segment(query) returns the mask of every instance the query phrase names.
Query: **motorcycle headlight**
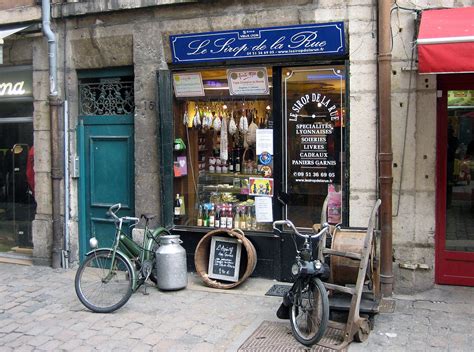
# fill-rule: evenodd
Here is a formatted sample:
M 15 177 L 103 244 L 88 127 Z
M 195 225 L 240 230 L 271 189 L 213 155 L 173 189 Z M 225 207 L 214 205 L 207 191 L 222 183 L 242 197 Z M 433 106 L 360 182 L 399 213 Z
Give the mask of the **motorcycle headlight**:
M 298 275 L 298 274 L 300 270 L 300 265 L 299 267 L 298 263 L 294 263 L 291 268 L 291 271 L 294 276 Z
M 314 261 L 315 268 L 316 270 L 320 270 L 322 266 L 322 264 L 319 260 L 315 260 L 317 261 Z
M 93 238 L 90 238 L 89 242 L 91 250 L 92 249 L 94 249 L 98 247 L 98 241 L 95 237 L 91 237 Z

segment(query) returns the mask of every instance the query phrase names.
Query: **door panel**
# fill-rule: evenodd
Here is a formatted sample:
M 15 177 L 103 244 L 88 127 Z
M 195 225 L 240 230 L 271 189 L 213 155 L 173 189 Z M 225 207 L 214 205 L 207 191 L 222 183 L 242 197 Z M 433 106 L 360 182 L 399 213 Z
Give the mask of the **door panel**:
M 437 197 L 436 240 L 436 282 L 442 284 L 465 285 L 474 286 L 474 183 L 471 181 L 474 175 L 474 75 L 447 75 L 438 77 L 438 87 L 442 94 L 438 101 L 437 156 Z
M 132 182 L 129 168 L 130 158 L 129 152 L 131 148 L 130 138 L 126 137 L 110 137 L 100 136 L 100 137 L 90 137 L 90 161 L 91 165 L 90 169 L 91 191 L 91 206 L 98 207 L 102 206 L 106 204 L 122 203 L 124 208 L 130 208 L 130 199 L 129 186 Z M 114 188 L 109 187 L 112 184 Z
M 84 167 L 84 190 L 85 194 L 83 198 L 85 202 L 83 210 L 85 212 L 83 237 L 81 242 L 81 257 L 90 250 L 89 245 L 89 239 L 94 236 L 98 239 L 100 247 L 107 247 L 113 244 L 115 227 L 113 221 L 106 216 L 107 208 L 116 203 L 122 203 L 122 208 L 118 216 L 134 216 L 134 154 L 133 131 L 133 117 L 129 117 L 127 125 L 122 117 L 119 121 L 112 118 L 97 117 L 104 123 L 111 124 L 97 124 L 97 120 L 90 124 L 84 125 L 84 159 L 80 167 Z M 125 233 L 129 228 L 124 225 Z M 90 117 L 87 122 L 92 122 Z
M 313 224 L 321 222 L 321 213 L 324 201 L 328 196 L 328 222 L 333 223 L 338 223 L 342 221 L 342 193 L 344 162 L 344 157 L 345 101 L 346 88 L 345 79 L 345 67 L 341 65 L 329 66 L 289 67 L 282 68 L 283 122 L 284 168 L 284 216 L 294 222 L 296 226 L 301 227 L 311 228 Z

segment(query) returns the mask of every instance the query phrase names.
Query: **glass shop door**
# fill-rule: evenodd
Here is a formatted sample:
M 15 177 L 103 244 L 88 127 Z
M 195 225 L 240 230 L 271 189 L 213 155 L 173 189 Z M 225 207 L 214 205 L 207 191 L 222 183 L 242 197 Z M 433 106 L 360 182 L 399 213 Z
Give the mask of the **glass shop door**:
M 436 265 L 435 269 L 436 283 L 443 284 L 474 286 L 474 138 L 474 74 L 464 75 L 444 75 L 438 78 L 437 152 L 436 221 Z
M 32 221 L 35 216 L 36 208 L 34 182 L 34 171 L 33 124 L 31 117 L 8 117 L 0 117 L 0 253 L 5 252 L 9 253 L 30 254 L 33 246 L 32 241 Z M 2 103 L 2 116 L 10 108 L 15 110 L 16 114 L 21 114 L 21 107 L 5 106 L 10 104 Z
M 346 94 L 345 65 L 328 65 L 327 66 L 289 67 L 282 70 L 283 121 L 284 171 L 284 190 L 278 199 L 285 204 L 284 211 L 284 218 L 292 220 L 297 227 L 311 228 L 313 224 L 321 222 L 323 205 L 326 199 L 328 200 L 327 217 L 328 222 L 334 224 L 343 222 L 343 202 L 345 197 L 343 193 L 344 151 L 344 134 L 346 114 L 345 100 Z

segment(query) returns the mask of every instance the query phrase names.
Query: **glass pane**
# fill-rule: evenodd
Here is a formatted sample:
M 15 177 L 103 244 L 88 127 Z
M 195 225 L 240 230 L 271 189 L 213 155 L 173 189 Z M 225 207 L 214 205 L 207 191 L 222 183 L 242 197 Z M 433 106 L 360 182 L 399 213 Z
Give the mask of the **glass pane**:
M 36 204 L 34 198 L 34 188 L 33 151 L 32 147 L 33 139 L 33 127 L 32 123 L 3 123 L 0 117 L 0 252 L 13 252 L 24 253 L 24 248 L 32 248 L 31 223 L 35 215 Z
M 328 195 L 328 209 L 327 218 L 331 224 L 341 222 L 342 197 L 341 186 L 342 168 L 344 118 L 345 112 L 345 75 L 344 66 L 319 66 L 317 67 L 297 67 L 284 69 L 282 73 L 284 133 L 284 144 L 286 144 L 286 155 L 284 164 L 286 168 L 285 177 L 285 192 L 287 196 L 286 217 L 291 220 L 299 227 L 310 227 L 315 223 L 321 223 L 321 212 L 324 201 Z
M 174 107 L 174 223 L 178 225 L 229 228 L 240 228 L 244 230 L 261 231 L 271 230 L 271 223 L 256 222 L 255 197 L 273 197 L 273 151 L 265 150 L 262 154 L 256 147 L 262 141 L 261 132 L 265 130 L 265 139 L 273 145 L 272 88 L 271 83 L 272 69 L 263 67 L 256 68 L 238 68 L 205 70 L 181 73 L 174 72 L 174 91 L 177 96 Z M 187 79 L 189 85 L 180 84 Z M 202 78 L 202 91 L 199 87 Z
M 448 91 L 448 137 L 447 160 L 447 183 L 446 238 L 446 249 L 455 251 L 474 252 L 474 184 L 471 180 L 474 176 L 474 90 L 466 91 L 456 91 Z

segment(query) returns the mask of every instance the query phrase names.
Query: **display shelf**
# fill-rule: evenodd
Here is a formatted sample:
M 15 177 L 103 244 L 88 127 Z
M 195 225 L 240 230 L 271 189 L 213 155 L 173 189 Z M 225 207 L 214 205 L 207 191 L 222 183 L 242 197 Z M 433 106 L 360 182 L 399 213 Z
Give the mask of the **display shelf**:
M 230 172 L 224 173 L 219 173 L 215 172 L 213 173 L 208 171 L 204 171 L 198 176 L 201 178 L 205 178 L 204 181 L 210 181 L 213 179 L 220 179 L 228 177 L 233 178 L 242 178 L 259 177 L 263 177 L 263 175 L 258 173 L 247 174 L 241 173 L 228 173 Z
M 216 192 L 227 193 L 242 194 L 241 192 L 241 188 L 233 187 L 228 187 L 216 185 L 202 185 L 202 190 L 208 192 Z

